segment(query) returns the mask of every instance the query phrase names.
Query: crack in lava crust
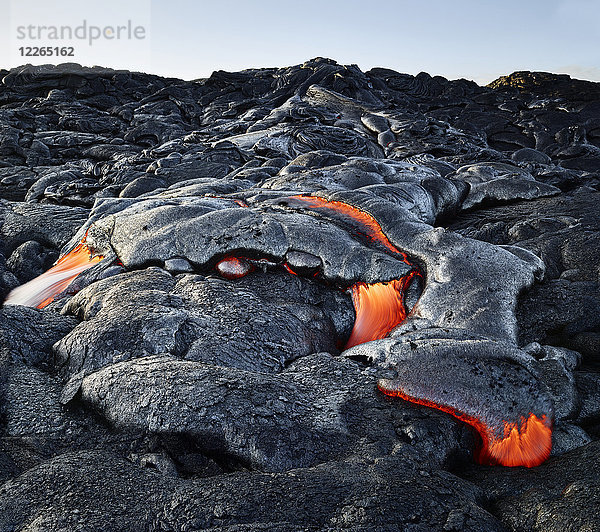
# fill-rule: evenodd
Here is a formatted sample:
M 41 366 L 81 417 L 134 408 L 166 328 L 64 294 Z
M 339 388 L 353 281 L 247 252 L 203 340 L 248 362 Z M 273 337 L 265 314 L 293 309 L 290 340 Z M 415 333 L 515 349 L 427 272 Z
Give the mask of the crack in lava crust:
M 415 269 L 405 276 L 388 282 L 367 284 L 363 282 L 354 283 L 351 288 L 353 302 L 356 314 L 355 324 L 345 349 L 367 342 L 387 337 L 391 331 L 407 318 L 407 310 L 405 306 L 405 292 L 414 276 L 423 277 L 419 270 Z M 407 255 L 392 244 L 384 233 L 376 219 L 367 212 L 340 201 L 329 200 L 316 196 L 300 195 L 290 197 L 301 205 L 325 214 L 334 213 L 355 222 L 361 229 L 361 236 L 382 246 L 409 266 L 414 267 L 408 260 Z
M 318 196 L 300 195 L 291 196 L 292 199 L 316 212 L 333 213 L 349 218 L 358 224 L 362 231 L 362 236 L 371 241 L 380 244 L 387 250 L 400 257 L 403 263 L 413 266 L 408 260 L 406 254 L 394 246 L 383 232 L 377 220 L 370 214 L 362 210 L 340 201 L 332 200 L 327 200 Z

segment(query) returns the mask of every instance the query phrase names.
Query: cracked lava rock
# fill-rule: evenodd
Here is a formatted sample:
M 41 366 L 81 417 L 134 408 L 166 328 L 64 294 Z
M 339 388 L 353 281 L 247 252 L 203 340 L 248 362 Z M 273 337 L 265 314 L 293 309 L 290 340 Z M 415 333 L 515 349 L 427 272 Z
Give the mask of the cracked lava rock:
M 318 57 L 299 66 L 214 73 L 210 78 L 190 82 L 142 74 L 73 65 L 22 67 L 0 73 L 0 296 L 0 531 L 25 530 L 591 530 L 599 528 L 600 348 L 599 265 L 600 85 L 547 73 L 517 72 L 484 86 L 420 74 L 414 77 L 378 67 L 367 72 Z

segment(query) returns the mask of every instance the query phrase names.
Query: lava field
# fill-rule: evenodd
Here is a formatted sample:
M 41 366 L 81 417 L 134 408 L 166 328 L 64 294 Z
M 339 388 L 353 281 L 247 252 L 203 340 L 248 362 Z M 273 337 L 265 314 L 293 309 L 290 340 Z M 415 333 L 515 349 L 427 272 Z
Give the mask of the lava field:
M 145 530 L 160 531 L 288 531 L 321 530 L 563 531 L 600 529 L 600 84 L 544 72 L 514 72 L 483 87 L 469 81 L 400 73 L 380 67 L 366 72 L 318 57 L 298 66 L 215 73 L 209 78 L 189 81 L 73 64 L 0 70 L 0 387 L 0 531 Z

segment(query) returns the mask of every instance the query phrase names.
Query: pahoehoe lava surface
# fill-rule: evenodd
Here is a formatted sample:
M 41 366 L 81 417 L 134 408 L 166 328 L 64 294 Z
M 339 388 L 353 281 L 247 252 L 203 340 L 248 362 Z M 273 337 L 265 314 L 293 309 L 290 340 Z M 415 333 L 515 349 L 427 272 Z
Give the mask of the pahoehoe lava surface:
M 516 72 L 481 88 L 472 82 L 374 69 L 367 72 L 318 57 L 299 66 L 215 73 L 208 79 L 189 81 L 75 65 L 22 67 L 0 73 L 0 293 L 6 303 L 0 311 L 0 531 L 25 530 L 591 530 L 600 528 L 598 465 L 600 461 L 600 213 L 600 85 L 549 73 Z

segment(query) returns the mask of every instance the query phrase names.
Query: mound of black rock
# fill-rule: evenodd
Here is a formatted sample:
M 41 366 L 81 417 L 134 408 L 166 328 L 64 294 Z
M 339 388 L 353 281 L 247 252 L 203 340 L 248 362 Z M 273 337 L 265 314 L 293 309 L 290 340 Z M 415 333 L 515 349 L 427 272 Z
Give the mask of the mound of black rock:
M 600 529 L 600 191 L 600 84 L 548 73 L 517 72 L 483 87 L 469 81 L 342 65 L 318 57 L 299 66 L 214 73 L 210 78 L 190 81 L 70 64 L 0 70 L 0 295 L 4 299 L 14 289 L 43 273 L 81 241 L 105 259 L 81 274 L 43 310 L 10 303 L 0 308 L 0 530 L 504 530 L 566 531 Z M 548 460 L 534 468 L 477 465 L 472 458 L 483 434 L 444 412 L 385 395 L 379 391 L 378 387 L 451 407 L 493 427 L 532 412 L 552 426 L 552 451 Z M 349 288 L 357 283 L 389 283 L 417 270 L 420 276 L 406 292 L 407 319 L 384 338 L 345 349 L 358 315 Z M 375 220 L 384 237 L 378 242 L 323 205 L 346 206 Z M 311 209 L 307 197 L 318 198 L 321 207 Z

